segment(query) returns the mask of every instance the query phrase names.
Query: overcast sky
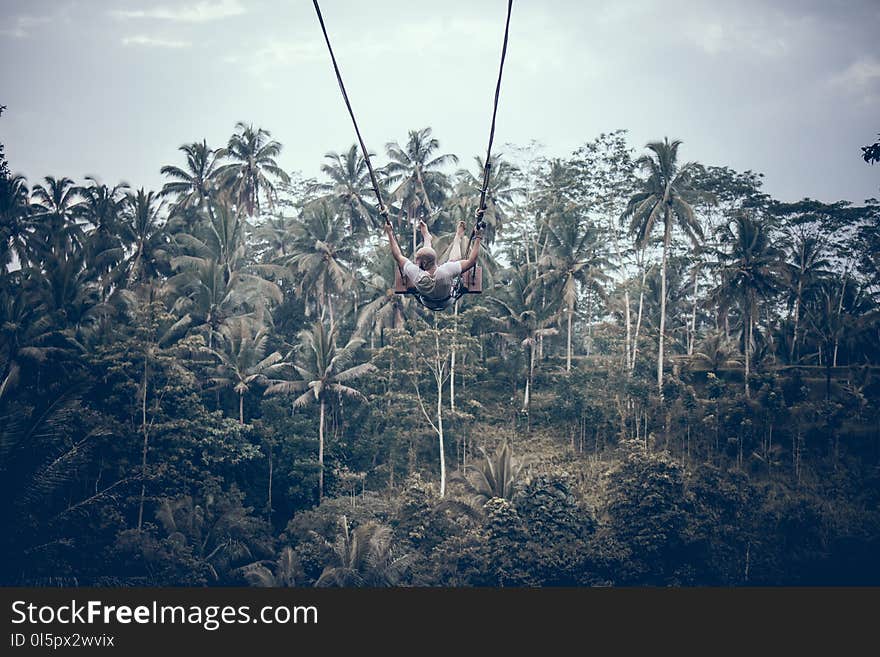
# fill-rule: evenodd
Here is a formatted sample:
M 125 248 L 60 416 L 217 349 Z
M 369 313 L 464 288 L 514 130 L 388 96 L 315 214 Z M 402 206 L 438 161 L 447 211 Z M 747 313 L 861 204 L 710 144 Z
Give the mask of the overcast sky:
M 765 173 L 765 189 L 779 199 L 853 200 L 880 196 L 880 167 L 863 163 L 859 146 L 873 142 L 880 129 L 880 0 L 756 2 L 515 0 L 495 144 L 541 142 L 547 156 L 564 156 L 601 133 L 624 127 L 636 149 L 664 136 L 682 139 L 681 158 Z M 355 141 L 353 133 L 310 0 L 168 0 L 0 0 L 0 104 L 9 106 L 0 119 L 0 135 L 13 171 L 25 174 L 33 184 L 44 175 L 99 176 L 104 182 L 161 188 L 160 166 L 182 163 L 178 146 L 205 138 L 215 147 L 224 145 L 239 119 L 267 129 L 284 145 L 280 165 L 316 177 L 326 151 L 342 151 Z M 367 146 L 382 156 L 386 141 L 405 141 L 408 130 L 431 126 L 443 152 L 457 153 L 467 165 L 485 151 L 507 2 L 503 0 L 321 0 L 322 10 Z

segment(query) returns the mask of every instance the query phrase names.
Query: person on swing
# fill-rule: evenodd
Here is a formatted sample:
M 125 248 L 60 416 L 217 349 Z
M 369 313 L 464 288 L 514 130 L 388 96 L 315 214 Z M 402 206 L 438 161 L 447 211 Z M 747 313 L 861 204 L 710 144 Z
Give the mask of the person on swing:
M 465 231 L 465 221 L 459 222 L 455 235 L 440 264 L 432 245 L 433 238 L 424 222 L 420 220 L 419 229 L 423 237 L 423 246 L 418 249 L 414 255 L 415 263 L 404 256 L 396 240 L 392 225 L 386 221 L 385 228 L 393 257 L 410 285 L 424 297 L 431 300 L 441 302 L 450 298 L 454 279 L 475 266 L 479 253 L 482 235 L 479 221 L 474 233 L 475 244 L 468 258 L 462 259 L 462 241 Z

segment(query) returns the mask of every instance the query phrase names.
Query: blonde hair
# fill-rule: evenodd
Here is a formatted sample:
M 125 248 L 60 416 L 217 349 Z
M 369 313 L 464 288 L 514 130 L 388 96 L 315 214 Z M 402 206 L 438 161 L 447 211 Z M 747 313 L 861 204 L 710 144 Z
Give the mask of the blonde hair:
M 427 270 L 434 266 L 437 260 L 437 255 L 434 249 L 430 247 L 421 247 L 416 252 L 414 257 L 417 265 L 423 270 Z

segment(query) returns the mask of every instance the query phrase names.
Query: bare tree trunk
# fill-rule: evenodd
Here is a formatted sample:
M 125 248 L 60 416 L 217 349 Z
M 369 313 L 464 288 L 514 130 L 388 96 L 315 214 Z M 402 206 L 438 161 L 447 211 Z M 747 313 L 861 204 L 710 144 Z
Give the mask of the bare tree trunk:
M 395 455 L 393 442 L 389 446 L 388 460 L 389 468 L 389 480 L 388 484 L 390 489 L 393 490 L 395 487 L 395 468 L 394 457 Z
M 445 450 L 442 408 L 442 377 L 438 369 L 438 374 L 436 379 L 437 387 L 437 430 L 439 443 L 440 459 L 440 498 L 445 497 L 446 477 Z M 439 345 L 438 347 L 438 358 L 439 356 Z
M 450 361 L 450 405 L 451 411 L 455 412 L 455 375 L 456 361 L 457 345 L 456 341 L 457 331 L 457 320 L 459 308 L 459 300 L 456 300 L 454 304 L 454 323 L 453 325 L 454 329 L 452 341 Z
M 321 399 L 320 404 L 319 427 L 319 454 L 318 458 L 319 462 L 319 505 L 323 498 L 324 486 L 324 434 L 325 412 L 325 400 Z
M 239 393 L 239 417 L 240 425 L 244 425 L 243 414 L 243 399 L 244 395 L 243 393 Z

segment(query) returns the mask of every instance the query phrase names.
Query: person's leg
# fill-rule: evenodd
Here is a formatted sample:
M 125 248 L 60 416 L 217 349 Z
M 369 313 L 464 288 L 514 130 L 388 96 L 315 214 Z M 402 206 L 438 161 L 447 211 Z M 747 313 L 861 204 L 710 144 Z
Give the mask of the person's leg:
M 424 221 L 420 220 L 419 223 L 419 229 L 423 238 L 423 247 L 433 248 L 433 237 L 430 233 Z
M 444 254 L 444 256 L 441 260 L 440 264 L 442 264 L 462 259 L 462 241 L 464 237 L 465 229 L 465 225 L 464 221 L 460 221 L 457 227 L 455 235 L 450 245 Z

